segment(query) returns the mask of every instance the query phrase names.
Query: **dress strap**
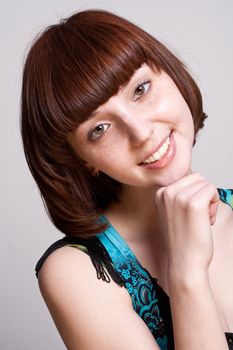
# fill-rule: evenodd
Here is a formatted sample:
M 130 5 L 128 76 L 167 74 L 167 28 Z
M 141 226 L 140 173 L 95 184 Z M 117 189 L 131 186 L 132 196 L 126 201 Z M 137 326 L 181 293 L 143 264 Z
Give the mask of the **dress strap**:
M 48 256 L 54 252 L 56 250 L 62 247 L 67 244 L 67 243 L 65 238 L 61 238 L 63 239 L 58 240 L 52 244 L 50 245 L 37 262 L 35 268 L 36 276 L 38 279 L 38 275 L 39 271 L 44 263 Z
M 90 258 L 92 262 L 94 267 L 96 270 L 97 278 L 102 280 L 108 283 L 111 281 L 110 276 L 115 282 L 121 286 L 123 286 L 123 282 L 121 276 L 115 270 L 111 261 L 110 257 L 98 238 L 94 236 L 89 238 L 75 237 L 70 237 L 66 236 L 52 244 L 45 252 L 38 261 L 35 268 L 36 273 L 36 277 L 38 278 L 38 274 L 42 266 L 47 258 L 51 254 L 56 250 L 64 246 L 69 246 L 80 250 L 86 253 Z
M 130 263 L 144 278 L 149 279 L 148 273 L 141 265 L 125 241 L 119 234 L 116 230 L 107 220 L 109 227 L 103 232 L 99 234 L 97 234 L 97 236 L 107 250 L 115 266 L 121 266 L 122 262 L 125 261 L 126 263 Z M 104 217 L 105 218 L 103 214 L 102 217 Z

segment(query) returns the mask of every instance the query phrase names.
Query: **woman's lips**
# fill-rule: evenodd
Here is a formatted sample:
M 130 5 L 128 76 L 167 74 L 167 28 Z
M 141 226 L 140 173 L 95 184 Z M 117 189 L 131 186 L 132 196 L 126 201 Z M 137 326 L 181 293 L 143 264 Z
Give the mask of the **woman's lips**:
M 164 167 L 174 158 L 176 151 L 176 145 L 173 133 L 172 131 L 169 136 L 170 138 L 170 143 L 169 145 L 166 153 L 161 159 L 151 163 L 140 163 L 139 165 L 145 168 L 150 169 L 159 169 Z M 163 143 L 161 143 L 162 144 L 157 149 L 161 148 L 160 147 Z M 165 143 L 166 138 L 165 137 L 164 141 Z
M 154 150 L 149 152 L 145 157 L 144 160 L 145 160 L 151 156 L 158 151 L 165 142 L 168 137 L 170 137 L 171 133 L 170 131 L 170 134 L 164 138 Z M 143 163 L 142 161 L 139 165 L 143 164 Z

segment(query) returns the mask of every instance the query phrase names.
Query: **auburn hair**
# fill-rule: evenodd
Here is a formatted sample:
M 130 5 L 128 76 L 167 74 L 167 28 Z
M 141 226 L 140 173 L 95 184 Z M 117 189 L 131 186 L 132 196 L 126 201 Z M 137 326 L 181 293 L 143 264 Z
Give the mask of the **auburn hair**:
M 59 23 L 48 27 L 36 37 L 27 55 L 23 71 L 21 103 L 21 129 L 24 151 L 29 168 L 38 186 L 44 205 L 51 220 L 58 229 L 68 236 L 92 236 L 106 228 L 105 224 L 99 220 L 101 214 L 112 201 L 117 201 L 121 188 L 121 183 L 102 173 L 97 177 L 93 176 L 82 161 L 67 142 L 67 135 L 71 132 L 95 110 L 112 96 L 116 94 L 121 86 L 129 81 L 135 70 L 145 63 L 159 72 L 164 71 L 172 78 L 188 105 L 193 117 L 195 134 L 194 145 L 198 130 L 203 127 L 204 121 L 207 116 L 203 111 L 201 93 L 185 65 L 158 40 L 131 22 L 112 13 L 102 10 L 86 10 L 77 13 L 66 19 L 62 19 Z

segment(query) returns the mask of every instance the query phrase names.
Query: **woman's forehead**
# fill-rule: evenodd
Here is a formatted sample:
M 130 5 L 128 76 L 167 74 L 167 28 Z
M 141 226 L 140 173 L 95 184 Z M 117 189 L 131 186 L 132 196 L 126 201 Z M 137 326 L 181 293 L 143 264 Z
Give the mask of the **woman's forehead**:
M 115 96 L 116 96 L 124 90 L 129 86 L 134 83 L 134 81 L 138 79 L 141 75 L 145 74 L 151 71 L 151 70 L 150 66 L 146 63 L 143 63 L 140 67 L 136 69 L 130 79 L 120 86 L 119 90 Z M 93 117 L 100 113 L 100 110 L 109 100 L 102 105 L 101 105 L 89 115 L 88 119 Z M 112 95 L 111 97 L 113 97 Z

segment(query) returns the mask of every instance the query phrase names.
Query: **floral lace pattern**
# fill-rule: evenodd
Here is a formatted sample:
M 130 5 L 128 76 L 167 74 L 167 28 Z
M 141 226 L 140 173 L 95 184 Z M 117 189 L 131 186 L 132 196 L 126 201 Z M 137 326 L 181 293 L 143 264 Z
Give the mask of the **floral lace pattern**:
M 134 309 L 145 322 L 156 339 L 161 349 L 168 349 L 168 339 L 165 331 L 164 322 L 160 310 L 158 306 L 158 296 L 156 295 L 156 291 L 151 281 L 147 276 L 143 276 L 137 269 L 133 269 L 130 263 L 126 262 L 117 266 L 117 270 L 121 273 L 123 277 L 125 282 L 125 286 L 129 293 L 131 297 L 133 306 Z

